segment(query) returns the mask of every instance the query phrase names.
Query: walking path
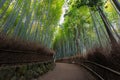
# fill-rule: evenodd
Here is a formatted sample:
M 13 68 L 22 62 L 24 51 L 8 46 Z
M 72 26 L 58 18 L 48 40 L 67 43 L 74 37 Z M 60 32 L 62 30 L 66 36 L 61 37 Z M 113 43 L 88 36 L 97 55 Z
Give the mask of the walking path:
M 54 70 L 52 71 L 50 71 L 46 74 L 38 78 L 40 79 L 37 80 L 97 80 L 88 72 L 86 72 L 88 71 L 83 68 L 79 66 L 73 64 L 61 63 L 56 63 L 56 66 Z

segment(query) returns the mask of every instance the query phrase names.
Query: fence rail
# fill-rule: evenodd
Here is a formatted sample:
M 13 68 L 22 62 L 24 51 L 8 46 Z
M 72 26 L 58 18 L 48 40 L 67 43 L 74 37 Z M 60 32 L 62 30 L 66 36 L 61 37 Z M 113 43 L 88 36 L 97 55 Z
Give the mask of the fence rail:
M 9 50 L 0 49 L 0 67 L 5 66 L 12 66 L 17 65 L 15 66 L 20 65 L 26 65 L 24 64 L 30 65 L 34 63 L 35 64 L 39 64 L 51 62 L 54 62 L 53 57 L 54 56 L 47 55 L 49 56 L 42 54 L 38 53 L 38 52 L 24 51 Z
M 99 67 L 111 72 L 115 74 L 120 76 L 120 72 L 114 70 L 110 68 L 97 63 L 89 61 L 85 61 L 82 63 L 88 63 Z

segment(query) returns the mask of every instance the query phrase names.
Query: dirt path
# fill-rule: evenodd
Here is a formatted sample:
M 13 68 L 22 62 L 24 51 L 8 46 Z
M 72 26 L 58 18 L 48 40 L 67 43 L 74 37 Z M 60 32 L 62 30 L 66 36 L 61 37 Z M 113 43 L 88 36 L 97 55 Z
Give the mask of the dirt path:
M 54 70 L 49 72 L 46 74 L 40 77 L 38 80 L 97 80 L 95 79 L 94 78 L 93 76 L 90 76 L 92 75 L 83 68 L 79 66 L 72 64 L 60 63 L 56 63 L 56 66 Z

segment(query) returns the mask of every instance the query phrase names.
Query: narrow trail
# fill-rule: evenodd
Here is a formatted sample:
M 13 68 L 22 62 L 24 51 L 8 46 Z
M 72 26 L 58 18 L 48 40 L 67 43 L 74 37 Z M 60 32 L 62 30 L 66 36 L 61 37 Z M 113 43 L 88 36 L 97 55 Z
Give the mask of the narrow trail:
M 73 64 L 61 63 L 56 63 L 56 66 L 54 70 L 52 71 L 50 71 L 46 74 L 38 78 L 40 79 L 37 80 L 97 80 L 88 72 L 86 72 L 88 71 L 83 68 L 79 66 Z

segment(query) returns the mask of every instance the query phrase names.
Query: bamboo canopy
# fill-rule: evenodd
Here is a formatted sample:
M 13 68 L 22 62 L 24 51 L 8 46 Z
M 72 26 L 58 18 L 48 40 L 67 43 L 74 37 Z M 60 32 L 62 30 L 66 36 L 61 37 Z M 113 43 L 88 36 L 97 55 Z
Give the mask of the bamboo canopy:
M 7 36 L 14 37 L 14 39 L 19 38 L 20 38 L 27 41 L 33 41 L 46 46 L 49 48 L 54 49 L 56 53 L 56 58 L 60 58 L 83 54 L 95 47 L 106 47 L 110 50 L 112 49 L 110 48 L 115 48 L 118 43 L 120 39 L 120 9 L 120 1 L 118 0 L 0 0 L 0 32 L 7 35 Z M 61 18 L 64 22 L 60 25 Z

